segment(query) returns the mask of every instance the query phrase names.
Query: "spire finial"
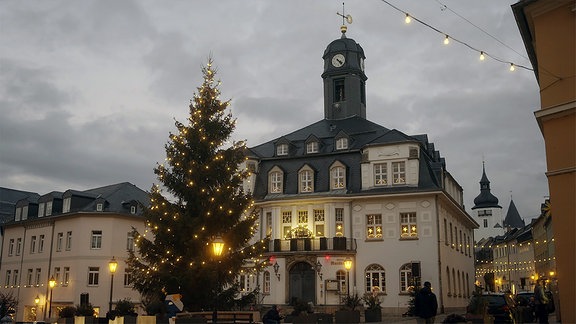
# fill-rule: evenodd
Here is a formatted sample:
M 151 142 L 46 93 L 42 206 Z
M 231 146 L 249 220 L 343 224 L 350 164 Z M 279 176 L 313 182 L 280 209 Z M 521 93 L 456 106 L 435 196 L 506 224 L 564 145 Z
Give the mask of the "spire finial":
M 342 34 L 342 38 L 345 38 L 345 34 L 347 30 L 347 28 L 346 23 L 351 24 L 353 20 L 351 15 L 345 15 L 345 3 L 343 2 L 342 4 L 343 8 L 343 12 L 341 15 L 338 11 L 337 14 L 338 15 L 342 17 L 342 25 L 340 29 L 341 29 Z

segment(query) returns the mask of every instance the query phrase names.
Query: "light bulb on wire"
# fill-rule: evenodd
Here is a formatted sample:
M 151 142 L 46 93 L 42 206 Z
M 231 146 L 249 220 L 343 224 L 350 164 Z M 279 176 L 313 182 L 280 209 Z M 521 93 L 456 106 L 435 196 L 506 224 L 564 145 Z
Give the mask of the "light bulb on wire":
M 514 63 L 510 63 L 510 69 L 508 70 L 512 71 L 515 71 L 515 68 Z
M 450 43 L 449 36 L 447 35 L 445 35 L 444 44 L 447 45 Z
M 405 23 L 408 24 L 411 22 L 411 18 L 409 14 L 407 13 L 406 12 Z
M 485 60 L 485 56 L 483 51 L 480 52 L 480 57 L 478 58 L 482 61 Z

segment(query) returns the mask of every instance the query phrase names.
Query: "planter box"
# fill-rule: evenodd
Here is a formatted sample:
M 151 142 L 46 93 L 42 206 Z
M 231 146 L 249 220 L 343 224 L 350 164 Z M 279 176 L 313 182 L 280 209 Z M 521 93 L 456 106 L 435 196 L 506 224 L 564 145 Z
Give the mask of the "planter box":
M 377 308 L 378 309 L 366 309 L 365 312 L 365 322 L 381 322 L 382 320 L 382 318 L 381 309 Z
M 335 312 L 335 323 L 360 323 L 360 311 L 358 310 L 341 310 Z

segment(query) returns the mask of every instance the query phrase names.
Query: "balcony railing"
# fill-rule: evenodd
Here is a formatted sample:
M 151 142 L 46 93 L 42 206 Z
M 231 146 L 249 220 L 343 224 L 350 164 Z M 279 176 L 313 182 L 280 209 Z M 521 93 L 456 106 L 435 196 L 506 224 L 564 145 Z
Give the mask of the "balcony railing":
M 281 239 L 274 239 L 270 241 L 268 252 L 285 252 L 308 251 L 356 251 L 356 240 L 354 239 L 343 237 L 339 237 L 327 238 L 324 237 L 320 238 L 303 238 Z

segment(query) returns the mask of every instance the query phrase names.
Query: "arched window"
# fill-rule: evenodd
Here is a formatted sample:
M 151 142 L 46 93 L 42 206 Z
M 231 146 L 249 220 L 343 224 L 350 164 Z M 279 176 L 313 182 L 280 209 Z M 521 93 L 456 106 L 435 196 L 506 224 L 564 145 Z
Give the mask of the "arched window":
M 461 297 L 462 296 L 461 285 L 461 275 L 459 269 L 457 272 L 457 277 L 458 293 L 458 297 Z
M 281 169 L 277 167 L 274 167 L 269 173 L 269 193 L 273 194 L 282 193 L 283 191 L 283 173 Z
M 452 269 L 452 283 L 454 291 L 453 292 L 453 296 L 456 297 L 457 295 L 457 290 L 456 290 L 457 288 L 455 271 L 453 267 Z
M 299 172 L 299 192 L 301 193 L 305 193 L 314 192 L 314 173 L 312 169 L 308 166 L 306 164 Z
M 371 264 L 365 269 L 366 287 L 365 292 L 370 293 L 377 291 L 382 293 L 386 293 L 385 269 L 381 265 L 377 264 Z
M 409 290 L 412 285 L 413 287 L 412 278 L 412 264 L 410 263 L 405 263 L 400 269 L 400 292 L 403 293 L 409 293 Z
M 331 177 L 330 179 L 331 183 L 331 189 L 335 190 L 338 189 L 342 189 L 346 187 L 345 176 L 345 167 L 339 164 L 334 166 L 333 166 L 330 171 Z

